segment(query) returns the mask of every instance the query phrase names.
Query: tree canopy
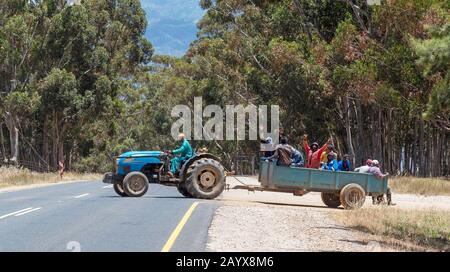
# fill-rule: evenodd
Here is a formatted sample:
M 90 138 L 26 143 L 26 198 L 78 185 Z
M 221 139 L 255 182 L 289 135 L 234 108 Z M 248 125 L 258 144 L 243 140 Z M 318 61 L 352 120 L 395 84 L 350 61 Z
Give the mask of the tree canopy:
M 80 5 L 67 6 L 64 1 L 49 0 L 35 1 L 16 1 L 0 2 L 0 112 L 2 116 L 1 153 L 4 159 L 35 160 L 53 167 L 63 160 L 69 169 L 84 171 L 104 171 L 110 168 L 112 158 L 124 151 L 142 149 L 162 150 L 174 145 L 169 131 L 175 119 L 171 117 L 171 109 L 179 103 L 193 108 L 194 97 L 202 97 L 204 105 L 279 105 L 281 126 L 291 143 L 299 148 L 304 133 L 321 144 L 331 137 L 340 155 L 349 153 L 354 164 L 361 164 L 368 158 L 378 158 L 389 173 L 428 176 L 449 175 L 450 103 L 450 2 L 434 0 L 383 0 L 381 5 L 368 5 L 364 0 L 282 0 L 200 0 L 205 15 L 198 23 L 198 36 L 182 58 L 154 55 L 151 43 L 142 36 L 147 26 L 145 14 L 138 0 L 83 0 Z M 240 154 L 257 154 L 259 141 L 195 141 L 194 147 L 206 147 L 223 158 L 230 169 L 232 158 Z

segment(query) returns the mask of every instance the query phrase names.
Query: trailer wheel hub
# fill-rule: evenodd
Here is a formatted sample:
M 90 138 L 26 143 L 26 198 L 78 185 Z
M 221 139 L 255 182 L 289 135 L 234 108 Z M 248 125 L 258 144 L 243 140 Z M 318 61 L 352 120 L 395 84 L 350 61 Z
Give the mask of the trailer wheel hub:
M 200 175 L 200 181 L 201 185 L 208 188 L 208 187 L 212 187 L 215 183 L 216 178 L 214 174 L 210 172 L 205 172 Z

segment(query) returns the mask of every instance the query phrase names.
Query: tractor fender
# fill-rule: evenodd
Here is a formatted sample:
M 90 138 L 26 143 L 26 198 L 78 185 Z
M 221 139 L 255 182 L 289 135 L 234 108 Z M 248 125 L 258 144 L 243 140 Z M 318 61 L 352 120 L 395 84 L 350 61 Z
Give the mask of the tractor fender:
M 212 154 L 208 153 L 198 153 L 200 154 L 196 154 L 184 163 L 180 170 L 180 176 L 179 174 L 180 181 L 184 181 L 186 173 L 187 170 L 192 163 L 200 159 L 204 158 L 208 158 L 213 159 L 221 163 L 221 160 L 216 156 Z

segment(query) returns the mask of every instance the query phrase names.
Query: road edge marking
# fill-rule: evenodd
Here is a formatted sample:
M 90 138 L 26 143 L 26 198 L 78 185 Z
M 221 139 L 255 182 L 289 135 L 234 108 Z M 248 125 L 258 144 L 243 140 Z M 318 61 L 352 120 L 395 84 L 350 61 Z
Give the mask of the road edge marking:
M 182 230 L 184 226 L 187 222 L 195 209 L 198 206 L 199 202 L 194 202 L 186 212 L 178 224 L 169 237 L 169 238 L 163 247 L 161 251 L 162 252 L 169 252 L 176 240 Z
M 21 213 L 16 214 L 13 216 L 17 216 L 15 217 L 19 216 L 32 212 L 42 209 L 42 207 L 38 207 L 27 211 L 25 211 Z
M 28 210 L 30 210 L 34 207 L 28 207 L 28 208 L 17 211 L 7 214 L 0 216 L 0 219 L 3 219 L 13 215 L 21 213 Z
M 79 195 L 73 197 L 76 198 L 80 198 L 90 195 L 90 193 L 86 193 Z

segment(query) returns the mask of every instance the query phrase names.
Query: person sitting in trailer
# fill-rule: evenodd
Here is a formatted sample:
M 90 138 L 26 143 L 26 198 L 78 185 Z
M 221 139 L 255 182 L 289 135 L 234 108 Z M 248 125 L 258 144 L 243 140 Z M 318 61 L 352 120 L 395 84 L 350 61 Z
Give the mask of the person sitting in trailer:
M 283 136 L 280 140 L 280 144 L 277 145 L 274 154 L 266 159 L 266 161 L 277 159 L 277 165 L 282 166 L 290 166 L 291 164 L 291 159 L 294 148 L 288 144 L 288 142 L 287 137 Z
M 363 173 L 367 173 L 372 164 L 372 159 L 367 159 L 366 164 L 366 165 L 361 166 L 354 169 L 355 172 Z
M 332 152 L 329 152 L 327 156 L 327 161 L 322 167 L 323 170 L 335 171 L 339 171 L 339 168 L 338 163 L 336 159 L 336 153 Z
M 382 174 L 380 167 L 380 164 L 378 160 L 374 160 L 373 159 L 372 164 L 367 173 L 372 174 L 378 179 L 382 180 L 386 177 L 389 176 L 389 173 Z M 387 205 L 392 206 L 396 205 L 397 204 L 392 201 L 392 195 L 390 187 L 388 187 L 387 190 L 386 195 L 387 201 Z M 372 197 L 373 203 L 375 206 L 384 202 L 384 197 L 385 196 L 381 195 L 380 196 L 374 197 L 375 196 Z
M 293 147 L 293 151 L 291 161 L 292 161 L 291 166 L 298 167 L 304 167 L 304 158 L 302 153 L 298 150 L 294 148 Z
M 273 156 L 274 152 L 273 143 L 273 141 L 271 137 L 267 137 L 266 139 L 261 140 L 261 150 L 263 159 L 266 158 Z
M 347 154 L 346 153 L 343 157 L 343 159 L 339 161 L 338 166 L 339 170 L 342 171 L 350 171 L 351 169 L 350 156 Z
M 331 139 L 327 139 L 329 140 L 320 148 L 317 142 L 312 143 L 310 147 L 308 143 L 308 138 L 307 134 L 304 134 L 303 141 L 305 151 L 307 158 L 306 168 L 312 168 L 319 169 L 320 167 L 320 159 L 321 155 L 327 148 L 330 143 L 331 145 Z

